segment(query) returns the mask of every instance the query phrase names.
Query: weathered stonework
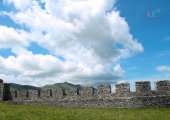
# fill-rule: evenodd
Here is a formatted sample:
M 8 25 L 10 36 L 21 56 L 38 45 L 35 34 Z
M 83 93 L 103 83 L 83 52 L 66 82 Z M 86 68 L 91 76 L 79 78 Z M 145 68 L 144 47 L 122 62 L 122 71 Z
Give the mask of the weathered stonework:
M 122 84 L 117 84 L 116 87 L 116 96 L 119 97 L 126 97 L 130 96 L 130 84 L 128 83 L 120 83 Z
M 3 98 L 3 80 L 0 79 L 0 100 L 4 99 Z
M 98 87 L 98 93 L 101 94 L 110 94 L 111 92 L 111 85 L 101 85 L 99 86 Z
M 169 83 L 170 81 L 166 80 L 167 81 L 161 81 L 155 82 L 155 91 L 151 91 L 150 82 L 146 81 L 136 82 L 136 92 L 131 92 L 129 83 L 125 83 L 117 84 L 116 87 L 116 93 L 111 93 L 111 86 L 109 85 L 100 85 L 96 91 L 95 90 L 92 86 L 87 86 L 80 90 L 77 88 L 64 89 L 46 88 L 42 88 L 39 90 L 18 90 L 14 89 L 9 85 L 11 84 L 4 83 L 2 87 L 2 85 L 3 81 L 0 81 L 0 86 L 2 89 L 3 88 L 3 93 L 1 92 L 0 96 L 3 96 L 3 100 L 5 101 L 9 101 L 17 104 L 34 105 L 48 105 L 55 106 L 76 107 L 84 107 L 105 108 L 118 107 L 133 108 L 137 107 L 158 106 L 163 106 L 170 107 L 170 85 Z
M 12 87 L 11 89 L 10 84 L 6 83 L 4 83 L 3 92 L 3 100 L 6 100 L 4 101 L 8 100 L 12 100 L 11 91 Z
M 137 95 L 144 96 L 149 96 L 151 93 L 151 86 L 149 81 L 139 81 L 141 82 L 136 82 L 136 91 Z
M 94 93 L 94 88 L 91 86 L 84 86 L 82 89 L 82 91 L 80 93 L 81 96 L 85 97 L 92 96 Z
M 170 91 L 170 81 L 166 80 L 162 81 L 159 81 L 155 82 L 155 90 L 156 94 L 168 94 Z
M 79 89 L 77 88 L 68 88 L 70 89 L 65 89 L 65 95 L 68 96 L 76 96 L 80 94 L 79 91 Z

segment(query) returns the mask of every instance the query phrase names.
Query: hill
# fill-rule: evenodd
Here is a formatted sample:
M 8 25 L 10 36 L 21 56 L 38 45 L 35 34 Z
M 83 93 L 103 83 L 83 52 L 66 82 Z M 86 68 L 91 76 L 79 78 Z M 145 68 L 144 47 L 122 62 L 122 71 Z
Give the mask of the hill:
M 63 89 L 76 88 L 82 89 L 82 86 L 80 85 L 76 85 L 66 82 L 62 82 L 64 83 L 58 83 L 50 85 L 47 85 L 43 86 L 42 88 L 47 88 L 59 89 Z M 9 83 L 12 88 L 19 90 L 39 90 L 41 87 L 37 87 L 28 85 L 21 85 L 13 83 Z
M 39 90 L 41 88 L 37 87 L 28 85 L 21 85 L 13 83 L 9 83 L 12 89 L 13 88 L 19 90 Z
M 64 83 L 58 83 L 51 85 L 47 85 L 42 88 L 50 88 L 59 89 L 63 89 L 76 88 L 82 89 L 82 86 L 80 85 L 76 85 L 66 82 L 62 82 Z

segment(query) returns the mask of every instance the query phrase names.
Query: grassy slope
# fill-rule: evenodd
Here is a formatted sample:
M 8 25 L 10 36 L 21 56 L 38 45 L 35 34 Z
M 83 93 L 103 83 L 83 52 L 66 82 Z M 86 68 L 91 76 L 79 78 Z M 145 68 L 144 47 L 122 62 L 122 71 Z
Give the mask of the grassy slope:
M 47 106 L 30 106 L 12 105 L 4 103 L 0 103 L 0 120 L 170 120 L 170 108 L 148 108 L 128 109 L 91 109 L 73 108 L 51 107 Z
M 63 88 L 63 89 L 76 88 L 82 89 L 82 86 L 78 85 L 76 85 L 66 82 L 62 83 L 58 83 L 51 85 L 47 85 L 43 87 L 48 88 L 52 88 L 59 89 Z
M 13 83 L 9 83 L 12 88 L 20 90 L 39 90 L 40 88 L 34 86 L 26 85 L 22 85 Z

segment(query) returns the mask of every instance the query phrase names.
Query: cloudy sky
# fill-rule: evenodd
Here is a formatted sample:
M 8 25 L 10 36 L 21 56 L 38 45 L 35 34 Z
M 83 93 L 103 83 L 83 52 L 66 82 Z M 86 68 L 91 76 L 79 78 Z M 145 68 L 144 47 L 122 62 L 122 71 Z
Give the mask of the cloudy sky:
M 5 82 L 10 82 L 40 86 L 47 84 L 51 84 L 59 82 L 70 82 L 76 84 L 90 84 L 94 85 L 103 84 L 112 84 L 123 81 L 127 81 L 131 83 L 138 80 L 150 80 L 151 82 L 162 79 L 170 79 L 170 21 L 170 0 L 165 0 L 163 1 L 159 0 L 155 1 L 151 0 L 133 0 L 129 1 L 121 0 L 0 0 L 0 78 L 4 79 Z

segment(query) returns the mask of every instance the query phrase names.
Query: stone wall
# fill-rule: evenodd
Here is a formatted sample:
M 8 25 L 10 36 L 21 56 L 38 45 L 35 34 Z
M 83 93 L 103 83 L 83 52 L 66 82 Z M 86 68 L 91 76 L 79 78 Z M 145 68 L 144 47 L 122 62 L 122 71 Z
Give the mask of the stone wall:
M 159 81 L 155 82 L 155 90 L 156 94 L 169 94 L 170 92 L 170 81 L 166 80 L 162 81 Z
M 74 107 L 93 108 L 130 108 L 147 107 L 170 107 L 170 96 L 141 96 L 139 97 L 121 98 L 116 98 L 104 100 L 93 99 L 87 100 L 81 100 L 77 101 L 73 100 L 68 100 L 56 101 L 58 100 L 52 101 L 40 101 L 42 100 L 36 101 L 11 101 L 16 104 L 33 105 L 40 105 L 57 106 L 70 107 Z
M 116 96 L 119 97 L 126 97 L 130 96 L 130 84 L 128 83 L 120 83 L 122 84 L 117 84 L 116 87 Z
M 3 80 L 0 79 L 0 100 L 4 99 L 3 98 Z
M 83 97 L 87 98 L 93 95 L 94 93 L 94 88 L 91 86 L 84 86 L 80 92 L 80 95 Z
M 4 83 L 3 92 L 3 100 L 7 101 L 8 100 L 12 100 L 11 91 L 12 87 L 11 89 L 10 84 L 6 83 Z
M 80 91 L 79 93 L 80 90 L 77 88 L 68 88 L 70 89 L 65 89 L 65 95 L 68 96 L 75 96 L 80 95 Z
M 129 107 L 127 108 L 134 107 L 155 106 L 170 106 L 170 81 L 166 80 L 165 81 L 161 81 L 155 82 L 155 91 L 151 92 L 151 88 L 150 83 L 151 82 L 145 81 L 136 82 L 136 91 L 131 93 L 130 89 L 130 85 L 129 83 L 125 83 L 117 84 L 116 87 L 116 93 L 111 93 L 111 86 L 109 85 L 100 85 L 97 90 L 95 89 L 91 86 L 85 86 L 80 90 L 77 88 L 62 89 L 48 88 L 42 88 L 39 90 L 18 90 L 11 88 L 10 84 L 4 83 L 3 91 L 4 95 L 3 96 L 3 100 L 9 100 L 15 103 L 20 104 L 28 104 L 35 105 L 33 104 L 42 105 L 54 105 L 58 106 L 79 107 Z
M 151 86 L 149 81 L 139 81 L 141 82 L 136 82 L 136 91 L 137 95 L 143 96 L 147 96 L 151 94 Z
M 101 94 L 110 94 L 111 92 L 111 85 L 101 85 L 99 86 L 98 87 L 98 93 Z

